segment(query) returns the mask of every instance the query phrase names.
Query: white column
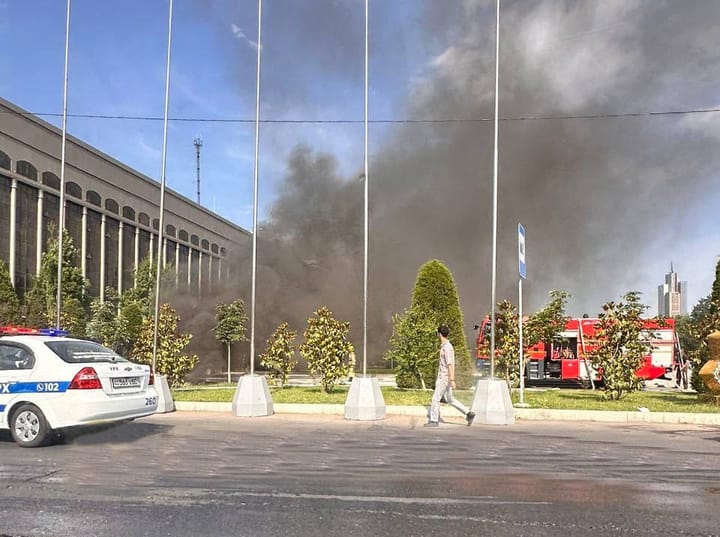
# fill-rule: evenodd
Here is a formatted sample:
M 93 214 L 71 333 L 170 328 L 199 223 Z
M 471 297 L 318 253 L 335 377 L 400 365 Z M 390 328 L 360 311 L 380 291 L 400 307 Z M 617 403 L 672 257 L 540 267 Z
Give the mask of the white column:
M 87 278 L 87 217 L 88 211 L 87 207 L 83 206 L 82 213 L 82 221 L 81 244 L 81 265 L 82 275 L 84 279 Z
M 214 256 L 211 254 L 209 254 L 209 268 L 208 275 L 209 291 L 212 292 L 213 288 L 213 264 Z
M 152 230 L 150 232 L 149 246 L 149 250 L 148 255 L 150 262 L 150 264 L 154 266 L 154 236 L 155 236 Z
M 188 246 L 187 267 L 187 286 L 188 294 L 192 293 L 191 292 L 191 284 L 192 262 L 192 248 Z
M 38 189 L 37 206 L 36 238 L 36 268 L 35 272 L 36 276 L 40 274 L 42 251 L 43 217 L 44 196 L 44 192 L 42 189 Z
M 167 265 L 167 238 L 163 237 L 162 240 L 159 235 L 159 240 L 161 240 L 162 248 L 160 250 L 162 254 L 162 266 L 164 269 Z
M 105 285 L 105 267 L 106 245 L 106 215 L 102 213 L 101 220 L 101 226 L 100 257 L 100 301 L 104 303 Z
M 203 256 L 203 252 L 199 251 L 198 275 L 198 296 L 202 296 L 202 278 Z
M 223 281 L 222 274 L 222 258 L 220 257 L 217 258 L 218 262 L 218 273 L 217 271 L 218 278 L 218 282 L 222 282 Z
M 121 221 L 119 221 L 118 230 L 118 250 L 117 273 L 117 290 L 118 294 L 122 293 L 123 284 L 122 279 L 123 257 L 123 237 L 124 223 Z
M 137 273 L 139 265 L 139 247 L 140 233 L 140 229 L 136 224 L 135 228 L 134 249 L 134 286 L 138 285 L 137 284 Z
M 9 232 L 10 236 L 9 253 L 9 269 L 11 282 L 15 285 L 16 245 L 16 228 L 17 196 L 17 180 L 12 178 L 10 197 L 10 227 Z
M 179 272 L 180 250 L 180 243 L 176 241 L 175 252 L 175 281 L 176 289 L 178 288 L 179 284 Z

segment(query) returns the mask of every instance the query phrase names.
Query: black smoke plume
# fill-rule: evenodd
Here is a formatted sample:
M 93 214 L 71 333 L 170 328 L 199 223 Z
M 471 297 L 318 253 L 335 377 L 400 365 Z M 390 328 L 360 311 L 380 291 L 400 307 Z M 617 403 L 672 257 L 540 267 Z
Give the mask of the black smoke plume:
M 573 295 L 570 314 L 597 313 L 603 303 L 637 287 L 651 293 L 658 281 L 646 271 L 650 258 L 670 255 L 688 233 L 712 220 L 701 210 L 709 196 L 717 198 L 718 113 L 649 114 L 716 107 L 720 65 L 716 52 L 716 21 L 720 19 L 720 3 L 713 0 L 688 2 L 503 1 L 501 23 L 497 299 L 517 300 L 517 222 L 526 226 L 529 278 L 525 286 L 525 307 L 529 312 L 543 304 L 550 289 L 565 289 Z M 495 14 L 493 1 L 427 2 L 416 31 L 442 42 L 442 46 L 407 88 L 407 99 L 396 107 L 396 116 L 443 121 L 373 126 L 370 134 L 382 132 L 384 144 L 373 152 L 370 167 L 370 236 L 369 361 L 378 364 L 391 330 L 391 315 L 407 307 L 418 267 L 430 258 L 442 259 L 454 273 L 468 327 L 489 310 L 491 265 Z M 340 318 L 351 320 L 354 341 L 361 352 L 362 274 L 362 179 L 341 175 L 334 157 L 301 145 L 288 152 L 286 178 L 259 235 L 259 264 L 257 297 L 258 347 L 277 324 L 286 320 L 300 333 L 313 310 L 325 303 Z M 645 302 L 654 304 L 655 295 L 645 294 Z M 334 20 L 322 19 L 323 25 L 333 26 Z M 323 10 L 313 10 L 315 23 Z

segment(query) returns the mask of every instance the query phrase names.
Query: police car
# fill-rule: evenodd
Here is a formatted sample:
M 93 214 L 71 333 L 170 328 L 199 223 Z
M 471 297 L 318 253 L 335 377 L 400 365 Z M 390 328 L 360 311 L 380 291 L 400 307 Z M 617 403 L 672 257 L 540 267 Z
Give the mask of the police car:
M 65 332 L 52 329 L 31 329 L 12 327 L 0 327 L 0 429 L 9 429 L 14 440 L 22 447 L 34 447 L 46 444 L 55 432 L 68 428 L 137 418 L 152 414 L 157 410 L 158 395 L 154 385 L 154 377 L 149 366 L 132 363 L 109 349 L 90 341 L 65 337 Z

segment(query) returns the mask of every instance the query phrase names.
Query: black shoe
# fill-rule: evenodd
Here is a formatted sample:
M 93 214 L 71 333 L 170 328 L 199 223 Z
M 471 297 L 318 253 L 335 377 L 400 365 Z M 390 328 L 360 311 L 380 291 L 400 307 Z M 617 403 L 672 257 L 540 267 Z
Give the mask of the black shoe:
M 439 427 L 439 423 L 438 422 L 430 421 L 423 425 L 423 427 Z
M 470 411 L 466 414 L 466 421 L 468 426 L 472 425 L 473 422 L 476 415 L 474 412 Z

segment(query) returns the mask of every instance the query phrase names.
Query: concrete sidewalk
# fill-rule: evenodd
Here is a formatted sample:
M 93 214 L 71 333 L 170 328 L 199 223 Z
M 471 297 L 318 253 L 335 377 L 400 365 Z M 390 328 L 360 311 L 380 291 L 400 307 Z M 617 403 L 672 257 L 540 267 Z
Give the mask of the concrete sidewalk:
M 568 410 L 523 408 L 515 408 L 515 418 L 522 421 L 535 421 L 539 420 L 558 421 L 580 421 L 593 422 L 688 424 L 697 425 L 720 426 L 720 413 L 687 413 L 624 411 Z M 299 414 L 344 415 L 344 404 L 303 404 L 273 403 L 274 413 L 281 414 Z M 175 402 L 175 410 L 195 412 L 221 412 L 232 413 L 232 403 L 198 402 L 182 402 Z M 427 417 L 428 409 L 423 406 L 386 406 L 386 414 L 391 415 L 418 416 Z

